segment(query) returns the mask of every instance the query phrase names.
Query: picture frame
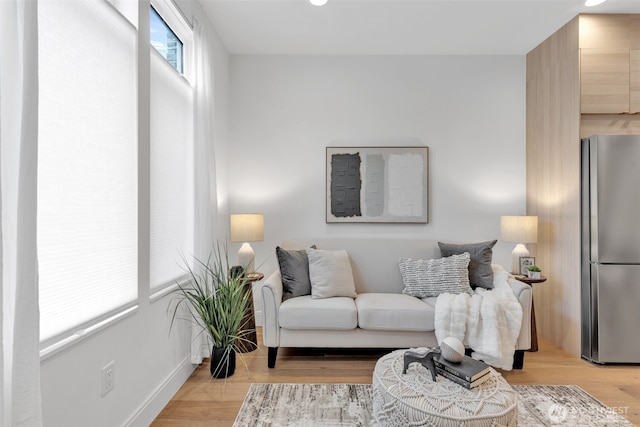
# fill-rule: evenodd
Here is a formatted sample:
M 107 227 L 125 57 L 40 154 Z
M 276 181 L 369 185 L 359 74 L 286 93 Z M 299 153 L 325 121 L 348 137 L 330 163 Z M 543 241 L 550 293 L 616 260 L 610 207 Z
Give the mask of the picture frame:
M 528 268 L 534 265 L 535 265 L 535 257 L 527 256 L 523 257 L 519 257 L 519 269 L 520 275 L 527 276 L 528 276 Z
M 428 193 L 429 179 L 429 150 L 427 146 L 365 147 L 326 147 L 326 223 L 428 223 L 429 201 Z

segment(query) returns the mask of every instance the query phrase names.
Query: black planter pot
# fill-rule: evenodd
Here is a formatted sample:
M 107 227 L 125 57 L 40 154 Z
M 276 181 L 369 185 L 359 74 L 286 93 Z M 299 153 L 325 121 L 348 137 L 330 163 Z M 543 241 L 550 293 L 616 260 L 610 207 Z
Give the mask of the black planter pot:
M 233 349 L 221 348 L 213 348 L 211 357 L 210 372 L 212 377 L 217 378 L 225 378 L 233 375 L 236 367 L 236 354 Z

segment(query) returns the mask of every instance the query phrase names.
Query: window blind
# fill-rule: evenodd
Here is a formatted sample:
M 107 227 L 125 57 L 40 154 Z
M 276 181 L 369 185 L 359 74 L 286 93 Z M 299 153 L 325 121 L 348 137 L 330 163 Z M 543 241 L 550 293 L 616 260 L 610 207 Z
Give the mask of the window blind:
M 77 2 L 39 2 L 39 77 L 40 93 L 39 108 L 38 211 L 37 215 L 40 285 L 41 341 L 72 333 L 134 303 L 137 298 L 137 132 L 135 51 L 136 35 L 135 28 L 111 6 L 102 0 Z
M 185 274 L 185 266 L 182 259 L 183 254 L 188 261 L 193 253 L 194 215 L 193 119 L 193 90 L 189 83 L 155 50 L 151 48 L 151 122 L 151 187 L 150 202 L 151 206 L 150 239 L 150 289 L 155 290 L 173 283 Z

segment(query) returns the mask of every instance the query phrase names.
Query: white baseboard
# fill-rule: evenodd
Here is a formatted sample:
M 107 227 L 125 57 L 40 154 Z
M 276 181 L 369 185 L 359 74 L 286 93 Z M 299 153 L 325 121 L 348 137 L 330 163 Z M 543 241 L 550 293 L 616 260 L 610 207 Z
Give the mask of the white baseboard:
M 195 365 L 190 363 L 190 356 L 188 355 L 177 367 L 159 386 L 128 420 L 124 425 L 126 427 L 146 427 L 150 425 L 175 394 L 182 386 L 190 376 L 195 369 Z

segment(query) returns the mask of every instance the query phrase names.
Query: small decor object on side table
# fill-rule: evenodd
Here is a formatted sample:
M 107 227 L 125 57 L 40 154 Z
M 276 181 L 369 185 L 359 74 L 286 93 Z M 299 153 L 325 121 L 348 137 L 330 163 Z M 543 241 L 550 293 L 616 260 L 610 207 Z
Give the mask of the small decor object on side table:
M 519 258 L 519 274 L 524 276 L 528 276 L 528 268 L 535 265 L 535 257 L 525 256 Z
M 528 268 L 528 277 L 531 279 L 540 279 L 541 277 L 541 270 L 538 266 L 534 265 L 533 265 Z

